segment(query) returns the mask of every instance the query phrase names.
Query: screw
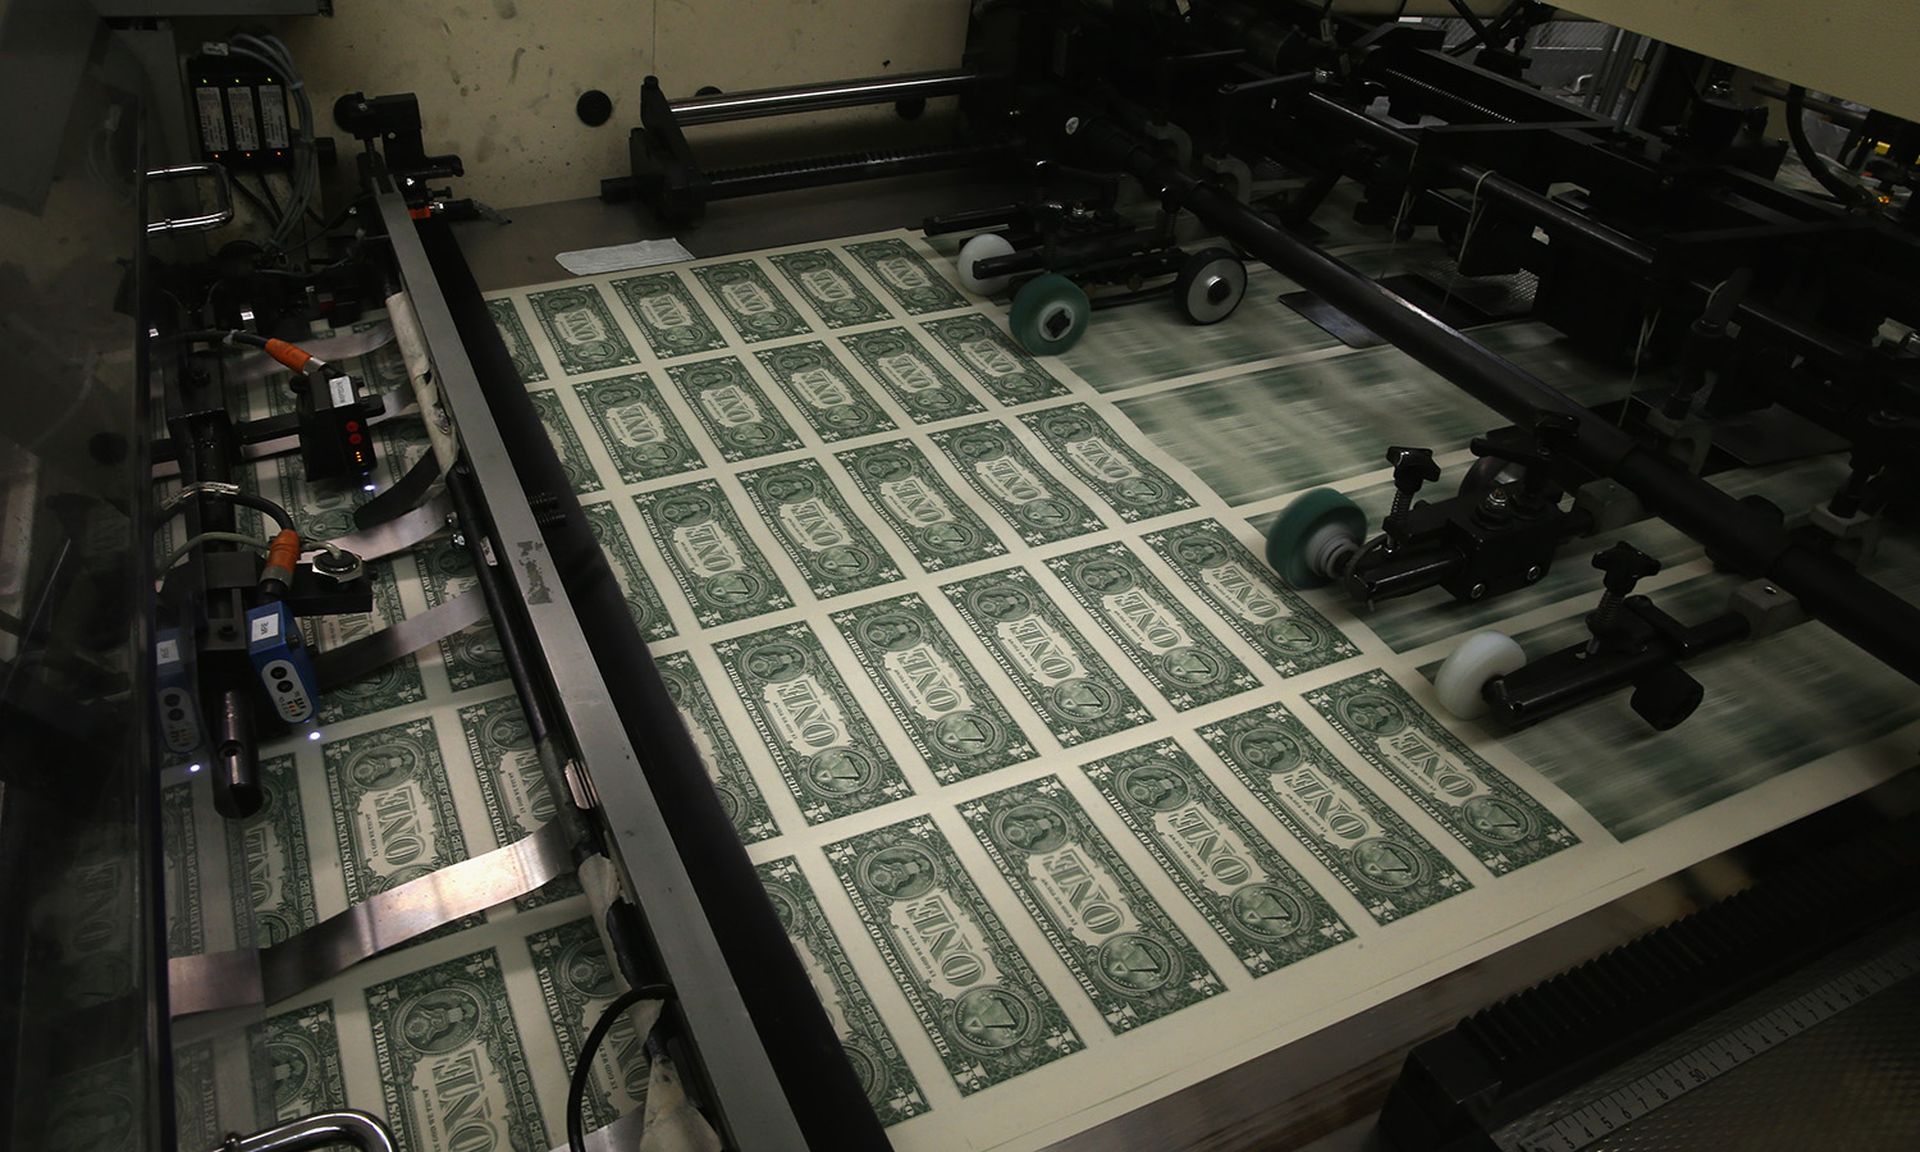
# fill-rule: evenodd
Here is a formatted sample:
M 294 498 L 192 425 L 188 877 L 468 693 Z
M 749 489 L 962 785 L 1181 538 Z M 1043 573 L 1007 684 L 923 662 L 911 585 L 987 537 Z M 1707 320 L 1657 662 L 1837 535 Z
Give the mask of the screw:
M 1543 568 L 1537 564 L 1526 569 L 1525 578 L 1529 583 L 1537 581 L 1543 574 Z
M 1316 85 L 1326 85 L 1331 83 L 1334 78 L 1334 74 L 1330 69 L 1324 68 L 1317 68 L 1313 70 L 1313 80 Z
M 1469 598 L 1476 601 L 1484 597 L 1486 593 L 1486 586 L 1482 583 L 1475 583 L 1469 590 Z
M 464 533 L 455 533 L 452 538 L 454 545 L 463 548 L 466 544 Z
M 1072 135 L 1077 132 L 1081 124 L 1080 119 L 1076 116 L 1070 116 L 1065 123 L 1064 130 L 1067 135 Z

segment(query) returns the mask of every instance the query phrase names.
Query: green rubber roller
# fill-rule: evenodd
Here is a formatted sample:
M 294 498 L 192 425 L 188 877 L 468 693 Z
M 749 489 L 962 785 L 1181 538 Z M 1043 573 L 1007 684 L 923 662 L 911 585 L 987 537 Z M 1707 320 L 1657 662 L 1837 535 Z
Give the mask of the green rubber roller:
M 1010 324 L 1014 336 L 1027 351 L 1036 355 L 1059 354 L 1071 348 L 1085 332 L 1090 318 L 1090 304 L 1086 293 L 1066 276 L 1048 272 L 1031 280 L 1017 289 L 1012 302 Z
M 1343 564 L 1363 543 L 1367 527 L 1365 514 L 1353 501 L 1331 488 L 1321 488 L 1307 492 L 1288 505 L 1273 522 L 1267 534 L 1266 559 L 1275 572 L 1294 588 L 1322 587 L 1337 577 Z

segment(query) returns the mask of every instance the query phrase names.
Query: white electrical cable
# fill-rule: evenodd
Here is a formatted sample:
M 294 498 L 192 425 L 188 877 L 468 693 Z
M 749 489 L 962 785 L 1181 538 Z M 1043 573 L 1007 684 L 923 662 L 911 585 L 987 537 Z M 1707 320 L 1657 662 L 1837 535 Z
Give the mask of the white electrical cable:
M 217 542 L 227 542 L 248 545 L 259 551 L 266 551 L 269 543 L 261 538 L 243 533 L 222 531 L 207 531 L 190 537 L 172 551 L 157 569 L 163 574 L 173 568 L 194 549 L 206 543 Z

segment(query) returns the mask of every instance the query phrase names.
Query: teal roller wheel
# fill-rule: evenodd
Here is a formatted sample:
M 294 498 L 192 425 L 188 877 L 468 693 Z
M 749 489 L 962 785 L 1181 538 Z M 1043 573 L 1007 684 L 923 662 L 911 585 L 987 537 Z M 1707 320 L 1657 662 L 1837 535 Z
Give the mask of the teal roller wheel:
M 1344 495 L 1326 487 L 1305 493 L 1286 507 L 1272 524 L 1267 535 L 1266 557 L 1269 564 L 1287 583 L 1299 589 L 1325 586 L 1340 574 L 1339 565 L 1362 545 L 1366 531 L 1366 517 L 1360 508 Z
M 1038 355 L 1062 353 L 1072 347 L 1085 332 L 1090 318 L 1090 304 L 1086 293 L 1067 277 L 1054 273 L 1047 273 L 1034 278 L 1020 287 L 1013 297 L 1010 320 L 1013 335 L 1028 352 Z

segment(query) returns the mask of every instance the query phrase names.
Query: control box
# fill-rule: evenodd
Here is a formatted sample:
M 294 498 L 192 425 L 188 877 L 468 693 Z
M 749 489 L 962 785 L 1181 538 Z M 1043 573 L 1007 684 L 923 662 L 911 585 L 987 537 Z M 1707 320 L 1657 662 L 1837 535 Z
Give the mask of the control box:
M 374 405 L 362 399 L 358 382 L 350 375 L 329 369 L 324 377 L 309 377 L 303 382 L 298 398 L 298 435 L 306 478 L 309 482 L 344 478 L 363 479 L 372 471 L 376 458 L 374 444 L 367 420 Z
M 248 655 L 260 677 L 267 696 L 281 719 L 291 724 L 305 723 L 314 717 L 317 709 L 318 689 L 311 657 L 290 610 L 283 602 L 275 601 L 249 610 L 247 617 Z
M 161 733 L 166 748 L 173 753 L 186 754 L 200 747 L 202 740 L 201 719 L 195 690 L 194 671 L 190 661 L 192 647 L 177 628 L 164 628 L 157 631 L 154 650 L 156 702 Z

